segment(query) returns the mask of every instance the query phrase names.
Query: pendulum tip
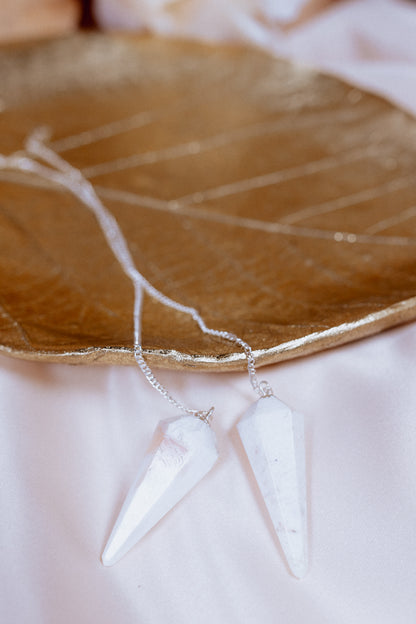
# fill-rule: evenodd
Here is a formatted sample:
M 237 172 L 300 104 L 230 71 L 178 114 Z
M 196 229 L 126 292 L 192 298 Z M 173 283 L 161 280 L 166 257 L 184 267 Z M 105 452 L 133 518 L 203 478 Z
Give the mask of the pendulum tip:
M 101 562 L 105 567 L 109 567 L 115 563 L 110 560 L 112 559 L 107 558 L 107 557 L 104 551 L 101 557 Z
M 289 565 L 291 572 L 296 579 L 298 580 L 302 580 L 307 575 L 308 569 L 308 563 L 306 562 L 297 562 L 290 565 Z
M 101 561 L 104 567 L 109 567 L 115 564 L 122 557 L 119 557 L 113 554 L 113 556 L 109 551 L 109 546 L 107 545 L 103 552 L 101 556 Z

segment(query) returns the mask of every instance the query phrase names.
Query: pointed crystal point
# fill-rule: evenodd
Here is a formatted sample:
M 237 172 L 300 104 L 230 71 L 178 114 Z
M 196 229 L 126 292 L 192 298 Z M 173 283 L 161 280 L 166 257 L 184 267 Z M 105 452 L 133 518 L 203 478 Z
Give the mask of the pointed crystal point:
M 305 474 L 304 434 L 303 417 L 296 413 L 274 396 L 268 396 L 260 399 L 251 407 L 239 423 L 238 428 L 243 444 L 287 560 L 290 569 L 297 578 L 303 578 L 307 571 L 306 479 Z
M 126 498 L 102 556 L 102 563 L 106 566 L 113 565 L 125 554 L 171 509 L 208 473 L 218 458 L 215 436 L 208 423 L 196 417 L 187 415 L 159 422 L 153 446 L 143 461 L 137 477 Z

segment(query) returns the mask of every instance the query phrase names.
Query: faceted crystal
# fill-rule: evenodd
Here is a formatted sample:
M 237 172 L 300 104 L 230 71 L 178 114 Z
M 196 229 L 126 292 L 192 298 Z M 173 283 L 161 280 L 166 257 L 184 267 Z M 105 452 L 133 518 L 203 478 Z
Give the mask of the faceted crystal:
M 307 573 L 307 539 L 305 462 L 303 417 L 296 413 L 274 396 L 268 396 L 260 399 L 250 408 L 238 425 L 239 433 L 252 468 L 287 560 L 290 569 L 296 578 L 302 578 Z
M 208 473 L 218 458 L 214 433 L 207 422 L 193 416 L 185 415 L 181 417 L 160 422 L 156 432 L 154 444 L 142 464 L 137 477 L 126 498 L 102 556 L 102 561 L 105 566 L 113 565 L 125 554 L 171 509 Z

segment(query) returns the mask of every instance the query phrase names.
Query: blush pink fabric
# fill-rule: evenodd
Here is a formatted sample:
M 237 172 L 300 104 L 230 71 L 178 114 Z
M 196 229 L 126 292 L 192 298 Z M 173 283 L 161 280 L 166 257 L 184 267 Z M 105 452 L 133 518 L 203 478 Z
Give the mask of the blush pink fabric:
M 183 402 L 203 407 L 216 404 L 215 424 L 221 459 L 209 475 L 116 566 L 104 569 L 99 558 L 125 494 L 158 421 L 175 414 L 134 368 L 110 367 L 77 367 L 19 361 L 0 357 L 0 461 L 1 501 L 0 618 L 6 624 L 245 624 L 414 624 L 416 620 L 416 382 L 416 324 L 410 324 L 346 346 L 261 371 L 272 384 L 279 397 L 306 415 L 311 563 L 308 576 L 300 582 L 290 576 L 244 457 L 234 426 L 254 398 L 244 374 L 200 374 L 161 371 L 160 377 Z M 351 81 L 374 88 L 416 113 L 416 5 L 392 0 L 365 0 L 339 3 L 290 34 L 264 32 L 264 47 L 347 76 Z

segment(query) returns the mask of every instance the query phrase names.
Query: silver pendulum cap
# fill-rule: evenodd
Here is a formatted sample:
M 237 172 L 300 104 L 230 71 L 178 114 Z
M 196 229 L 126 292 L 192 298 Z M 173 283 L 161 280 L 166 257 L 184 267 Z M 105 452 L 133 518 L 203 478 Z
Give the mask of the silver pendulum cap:
M 144 459 L 136 478 L 128 493 L 101 558 L 103 564 L 108 567 L 114 564 L 122 557 L 166 514 L 210 471 L 218 457 L 215 436 L 206 419 L 188 415 L 177 418 L 161 421 L 157 428 L 153 445 Z
M 274 396 L 265 396 L 251 406 L 238 425 L 239 433 L 262 495 L 270 515 L 291 572 L 299 579 L 306 575 L 308 564 L 307 546 L 306 489 L 303 416 L 294 412 L 286 405 Z

